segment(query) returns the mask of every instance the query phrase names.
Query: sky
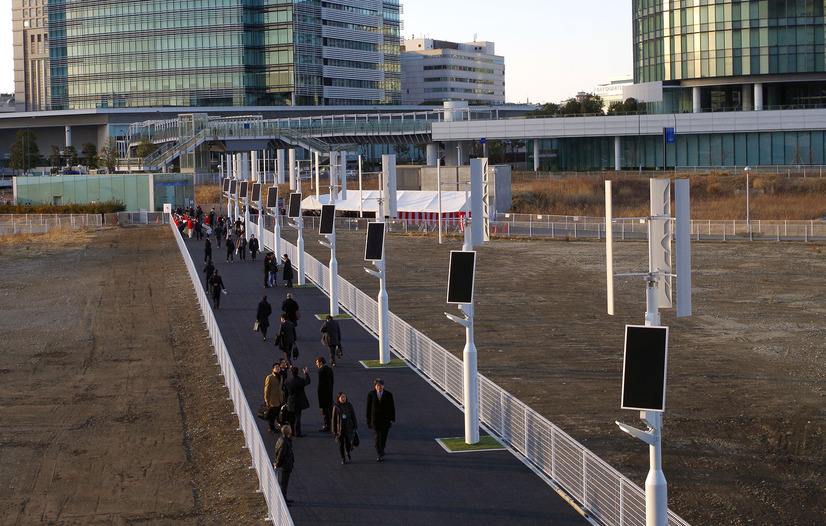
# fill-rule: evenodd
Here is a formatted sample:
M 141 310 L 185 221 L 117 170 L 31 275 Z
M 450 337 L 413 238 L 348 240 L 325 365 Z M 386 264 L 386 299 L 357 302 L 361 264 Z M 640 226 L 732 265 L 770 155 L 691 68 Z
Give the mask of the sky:
M 622 78 L 630 78 L 632 71 L 631 1 L 627 0 L 470 0 L 455 1 L 434 0 L 402 0 L 403 38 L 429 38 L 457 42 L 490 41 L 495 43 L 495 53 L 505 58 L 506 101 L 522 103 L 561 102 L 581 91 L 590 92 L 599 84 Z M 11 24 L 11 0 L 0 0 L 0 93 L 13 92 L 13 58 Z

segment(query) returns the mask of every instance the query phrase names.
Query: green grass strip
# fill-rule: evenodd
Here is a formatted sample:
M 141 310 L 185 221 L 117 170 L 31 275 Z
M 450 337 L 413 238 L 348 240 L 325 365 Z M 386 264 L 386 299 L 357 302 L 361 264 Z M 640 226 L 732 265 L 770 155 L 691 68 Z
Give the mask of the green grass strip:
M 392 358 L 388 364 L 381 364 L 379 360 L 362 360 L 361 363 L 367 368 L 377 368 L 400 367 L 406 367 L 407 365 L 403 360 L 396 358 Z
M 352 319 L 352 318 L 349 314 L 343 313 L 341 313 L 333 317 L 333 319 Z M 314 316 L 319 320 L 325 320 L 328 313 L 324 313 L 320 314 L 315 314 Z
M 481 436 L 477 444 L 465 444 L 465 437 L 445 438 L 436 439 L 450 452 L 463 452 L 504 449 L 504 446 L 493 437 L 489 436 Z

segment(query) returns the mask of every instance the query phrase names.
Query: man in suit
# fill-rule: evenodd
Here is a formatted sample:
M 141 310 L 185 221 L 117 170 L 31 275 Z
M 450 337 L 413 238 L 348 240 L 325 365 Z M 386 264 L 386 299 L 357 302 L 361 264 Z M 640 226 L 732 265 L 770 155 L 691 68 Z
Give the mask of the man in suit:
M 318 368 L 318 376 L 319 380 L 318 391 L 318 399 L 319 407 L 322 413 L 324 425 L 320 430 L 322 432 L 327 432 L 331 431 L 331 420 L 333 403 L 334 377 L 334 371 L 327 365 L 324 356 L 318 356 L 315 362 Z
M 295 326 L 293 323 L 288 320 L 283 313 L 281 316 L 281 322 L 278 335 L 276 336 L 275 345 L 277 346 L 284 352 L 287 363 L 290 364 L 293 358 L 292 355 L 292 348 L 297 338 Z
M 378 378 L 374 382 L 374 389 L 368 393 L 367 402 L 366 419 L 368 427 L 374 430 L 374 443 L 377 453 L 377 462 L 381 462 L 385 454 L 386 442 L 390 427 L 395 420 L 395 407 L 392 393 L 386 390 L 382 379 Z
M 336 366 L 336 356 L 341 354 L 341 331 L 338 323 L 331 315 L 327 315 L 326 320 L 320 329 L 322 333 L 322 343 L 329 347 L 330 364 L 334 367 Z
M 258 323 L 258 329 L 261 333 L 263 337 L 263 341 L 266 341 L 267 330 L 269 326 L 269 317 L 272 312 L 271 306 L 267 300 L 266 294 L 259 303 L 256 316 L 256 319 Z

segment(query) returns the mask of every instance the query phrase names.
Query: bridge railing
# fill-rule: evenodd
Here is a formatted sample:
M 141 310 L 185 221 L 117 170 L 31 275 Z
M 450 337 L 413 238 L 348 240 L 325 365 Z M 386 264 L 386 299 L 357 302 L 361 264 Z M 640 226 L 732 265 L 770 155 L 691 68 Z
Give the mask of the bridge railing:
M 221 371 L 243 434 L 245 439 L 245 445 L 251 455 L 252 467 L 258 475 L 259 483 L 259 491 L 263 494 L 269 510 L 267 519 L 277 526 L 290 526 L 294 524 L 282 495 L 277 477 L 240 382 L 231 359 L 198 272 L 181 236 L 170 217 L 169 222 L 181 253 L 198 300 Z

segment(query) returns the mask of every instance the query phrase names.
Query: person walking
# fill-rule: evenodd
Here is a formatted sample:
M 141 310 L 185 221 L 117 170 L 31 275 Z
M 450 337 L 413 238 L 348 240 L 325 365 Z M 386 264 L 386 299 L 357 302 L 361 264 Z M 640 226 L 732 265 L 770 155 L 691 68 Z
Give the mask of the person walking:
M 226 293 L 226 289 L 224 285 L 221 277 L 218 273 L 218 269 L 215 269 L 212 276 L 209 280 L 209 285 L 211 290 L 213 302 L 213 307 L 215 310 L 219 309 L 220 303 L 220 298 L 222 293 Z
M 346 454 L 346 460 L 351 460 L 351 452 L 353 445 L 353 440 L 358 427 L 357 424 L 355 411 L 344 392 L 338 393 L 336 402 L 332 409 L 332 432 L 335 436 L 338 444 L 342 465 L 346 463 L 345 456 Z
M 211 261 L 211 259 L 207 260 L 203 271 L 205 275 L 205 289 L 209 294 L 210 290 L 209 285 L 209 280 L 212 276 L 214 274 L 215 268 Z
M 221 242 L 225 235 L 224 228 L 224 223 L 223 218 L 224 217 L 220 216 L 217 221 L 213 229 L 215 236 L 216 240 L 217 248 L 221 249 Z
M 341 336 L 340 327 L 338 323 L 331 315 L 327 315 L 324 323 L 320 329 L 322 336 L 321 342 L 329 348 L 330 363 L 334 368 L 336 365 L 336 357 L 342 357 L 341 342 Z
M 245 235 L 239 235 L 237 243 L 237 249 L 240 261 L 246 261 L 246 255 L 247 241 Z
M 204 261 L 205 263 L 210 260 L 212 259 L 212 246 L 211 241 L 209 236 L 207 236 L 204 242 Z
M 283 265 L 282 278 L 285 282 L 287 288 L 293 288 L 292 279 L 293 281 L 293 270 L 291 262 L 287 254 L 283 254 L 282 259 Z
M 331 414 L 333 405 L 334 371 L 327 365 L 324 356 L 319 356 L 315 362 L 318 369 L 318 386 L 317 390 L 319 407 L 321 411 L 323 419 L 323 427 L 318 431 L 323 432 L 327 432 L 331 431 Z
M 280 409 L 284 402 L 283 393 L 283 382 L 284 378 L 281 372 L 281 368 L 279 363 L 272 364 L 272 373 L 265 378 L 264 395 L 264 400 L 269 409 L 267 414 L 268 428 L 269 432 L 275 434 L 277 431 L 275 425 Z
M 292 348 L 296 341 L 296 334 L 295 325 L 291 322 L 282 313 L 281 322 L 278 334 L 275 339 L 275 345 L 283 351 L 288 365 L 292 360 Z
M 267 300 L 267 296 L 264 295 L 261 302 L 259 302 L 257 310 L 256 319 L 258 323 L 258 329 L 261 333 L 263 337 L 263 341 L 266 342 L 267 331 L 269 324 L 269 317 L 272 312 L 271 306 Z
M 225 242 L 226 250 L 226 262 L 234 262 L 235 243 L 229 234 L 226 239 L 226 244 Z
M 291 293 L 287 293 L 286 298 L 282 303 L 281 309 L 288 320 L 293 323 L 294 326 L 297 326 L 297 322 L 299 318 L 299 305 L 294 299 Z
M 286 503 L 291 503 L 294 501 L 287 498 L 287 491 L 290 476 L 294 466 L 294 456 L 292 444 L 292 430 L 290 425 L 284 425 L 281 429 L 282 436 L 276 441 L 274 466 L 280 473 L 280 488 Z
M 251 257 L 252 261 L 256 261 L 256 257 L 259 251 L 260 246 L 258 239 L 256 239 L 254 235 L 250 235 L 250 238 L 248 242 L 248 247 Z
M 299 368 L 293 365 L 290 370 L 291 376 L 286 381 L 284 385 L 284 391 L 286 398 L 287 409 L 289 413 L 290 426 L 294 429 L 294 433 L 296 437 L 301 437 L 301 421 L 302 411 L 310 407 L 309 401 L 305 392 L 305 387 L 311 383 L 307 366 L 302 371 L 304 374 L 304 378 L 299 377 Z
M 277 260 L 272 252 L 268 252 L 265 256 L 264 263 L 264 280 L 265 288 L 269 288 L 277 285 Z
M 370 391 L 367 398 L 366 419 L 368 428 L 373 429 L 374 433 L 374 443 L 377 454 L 376 462 L 381 462 L 385 454 L 387 437 L 392 424 L 396 421 L 394 400 L 391 392 L 385 390 L 384 382 L 381 378 L 377 378 L 374 382 L 374 390 Z

